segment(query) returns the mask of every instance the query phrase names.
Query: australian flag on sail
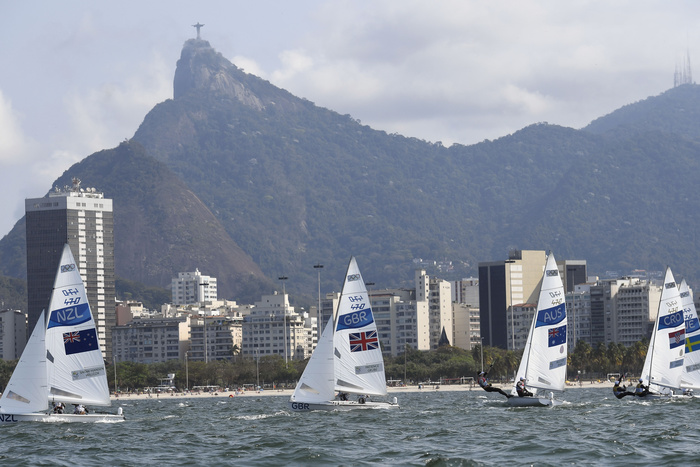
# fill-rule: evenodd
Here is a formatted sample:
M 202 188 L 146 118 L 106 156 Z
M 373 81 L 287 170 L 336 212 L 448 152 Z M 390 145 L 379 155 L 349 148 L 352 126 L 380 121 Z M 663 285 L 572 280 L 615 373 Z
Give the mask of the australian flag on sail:
M 92 329 L 63 333 L 64 346 L 66 355 L 68 355 L 90 351 L 98 349 L 98 343 L 96 335 L 96 329 Z
M 370 350 L 374 350 L 379 349 L 379 344 L 376 329 L 371 331 L 355 333 L 350 333 L 349 338 L 350 348 L 351 352 L 356 352 Z
M 669 333 L 669 341 L 671 349 L 678 347 L 685 344 L 685 329 L 681 329 L 674 332 Z
M 549 329 L 548 334 L 548 346 L 551 347 L 557 346 L 566 343 L 566 325 L 563 326 Z

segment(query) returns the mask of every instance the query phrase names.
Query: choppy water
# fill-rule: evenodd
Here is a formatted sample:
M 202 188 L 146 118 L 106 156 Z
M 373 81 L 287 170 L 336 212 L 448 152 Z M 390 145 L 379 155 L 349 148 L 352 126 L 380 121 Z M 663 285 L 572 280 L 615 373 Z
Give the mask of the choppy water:
M 126 422 L 107 424 L 60 424 L 20 423 L 0 427 L 0 465 L 25 465 L 154 465 L 455 465 L 687 465 L 696 459 L 700 438 L 697 421 L 700 410 L 700 399 L 644 402 L 634 398 L 614 399 L 610 389 L 570 389 L 560 397 L 568 402 L 556 408 L 507 408 L 502 397 L 481 391 L 454 392 L 444 389 L 398 394 L 401 410 L 362 410 L 346 412 L 291 413 L 287 408 L 287 396 L 252 396 L 224 398 L 121 400 L 127 418 Z

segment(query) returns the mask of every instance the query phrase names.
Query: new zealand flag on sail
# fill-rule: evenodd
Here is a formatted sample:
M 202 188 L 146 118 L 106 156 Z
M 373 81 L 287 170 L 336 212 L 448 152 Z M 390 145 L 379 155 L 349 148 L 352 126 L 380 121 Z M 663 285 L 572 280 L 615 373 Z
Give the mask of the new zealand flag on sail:
M 563 326 L 549 329 L 548 334 L 548 346 L 551 347 L 557 346 L 566 343 L 566 325 Z
M 99 349 L 96 335 L 96 331 L 93 327 L 93 329 L 63 333 L 64 346 L 66 355 L 68 355 L 90 351 Z

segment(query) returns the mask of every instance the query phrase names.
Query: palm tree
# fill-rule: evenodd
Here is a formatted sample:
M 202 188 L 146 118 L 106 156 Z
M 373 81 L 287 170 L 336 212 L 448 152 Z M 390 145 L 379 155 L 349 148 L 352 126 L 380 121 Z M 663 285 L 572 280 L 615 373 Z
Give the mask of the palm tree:
M 231 351 L 231 354 L 234 358 L 235 361 L 238 355 L 240 355 L 240 346 L 239 348 L 238 344 L 234 344 L 231 348 L 230 353 Z

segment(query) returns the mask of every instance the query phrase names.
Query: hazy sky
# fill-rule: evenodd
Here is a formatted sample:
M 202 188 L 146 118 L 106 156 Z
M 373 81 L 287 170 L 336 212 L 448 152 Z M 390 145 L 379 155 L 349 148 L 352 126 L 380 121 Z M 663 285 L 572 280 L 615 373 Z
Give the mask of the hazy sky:
M 131 137 L 151 107 L 171 97 L 173 76 L 183 43 L 197 34 L 192 24 L 203 23 L 202 38 L 236 65 L 322 107 L 353 116 L 374 128 L 435 142 L 469 144 L 510 134 L 534 122 L 545 122 L 577 128 L 624 105 L 659 94 L 672 87 L 675 68 L 689 52 L 691 61 L 700 62 L 700 1 L 457 0 L 319 0 L 193 1 L 161 0 L 105 2 L 101 1 L 0 1 L 0 166 L 6 188 L 0 211 L 0 235 L 5 235 L 24 213 L 24 198 L 41 197 L 69 166 L 98 150 L 110 148 Z

